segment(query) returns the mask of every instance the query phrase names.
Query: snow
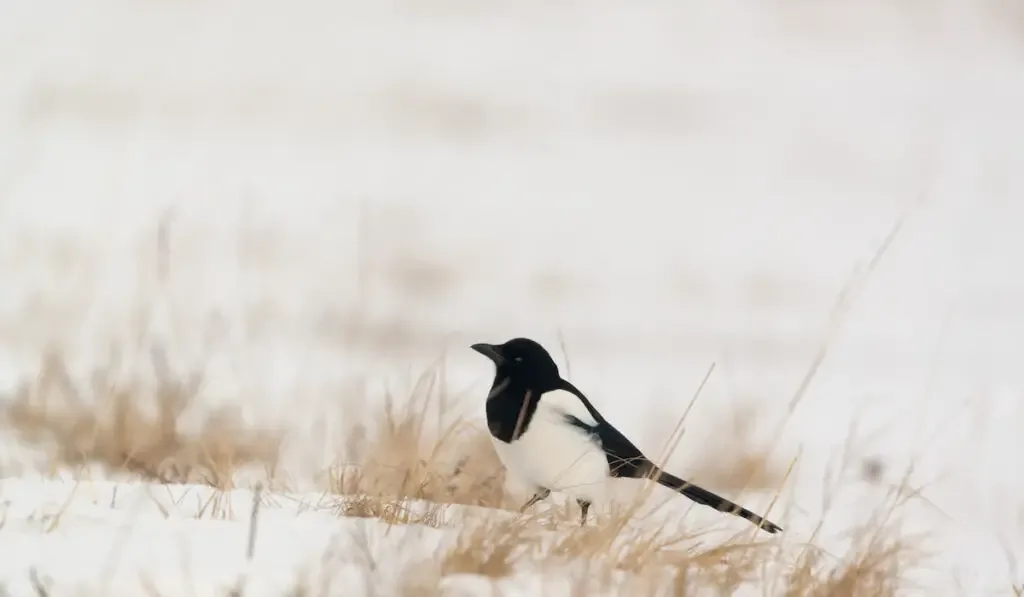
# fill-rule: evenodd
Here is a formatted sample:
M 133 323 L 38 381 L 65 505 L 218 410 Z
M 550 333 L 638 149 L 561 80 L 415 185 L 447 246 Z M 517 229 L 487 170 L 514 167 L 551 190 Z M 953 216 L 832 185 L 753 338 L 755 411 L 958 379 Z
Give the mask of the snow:
M 251 561 L 247 555 L 252 492 L 238 491 L 219 494 L 205 486 L 154 486 L 143 484 L 6 480 L 2 485 L 6 505 L 2 544 L 5 556 L 0 573 L 9 595 L 32 594 L 31 580 L 33 573 L 51 594 L 77 594 L 81 591 L 103 594 L 140 594 L 156 588 L 163 594 L 223 595 L 244 579 L 246 595 L 282 595 L 305 586 L 328 589 L 322 594 L 337 594 L 344 586 L 354 594 L 390 593 L 388 584 L 401 580 L 367 572 L 356 542 L 365 540 L 364 557 L 378 558 L 400 567 L 406 559 L 428 558 L 439 547 L 442 531 L 414 524 L 390 528 L 375 519 L 343 518 L 330 514 L 322 496 L 278 496 L 258 517 L 257 540 Z
M 496 512 L 450 504 L 441 511 L 437 525 L 409 524 L 389 525 L 379 519 L 337 516 L 338 497 L 321 494 L 262 493 L 254 531 L 251 516 L 255 496 L 250 490 L 219 491 L 206 486 L 68 480 L 10 479 L 0 482 L 3 497 L 0 580 L 9 595 L 36 595 L 37 585 L 51 595 L 78 594 L 176 594 L 223 595 L 239 587 L 248 595 L 283 595 L 305 590 L 320 595 L 400 594 L 421 582 L 440 595 L 523 594 L 531 588 L 550 594 L 569 594 L 563 578 L 572 570 L 568 564 L 544 566 L 540 555 L 537 566 L 499 579 L 459 573 L 441 576 L 443 551 L 480 522 L 495 518 Z M 404 506 L 427 511 L 432 505 L 413 501 Z M 250 535 L 255 537 L 251 558 L 248 552 Z
M 1024 578 L 1012 561 L 1024 559 L 1024 484 L 1017 472 L 1024 412 L 1024 259 L 1018 229 L 1024 218 L 1024 49 L 1019 9 L 1001 0 L 831 3 L 657 0 L 636 3 L 403 1 L 163 3 L 41 1 L 0 5 L 0 389 L 6 394 L 36 374 L 45 349 L 58 347 L 78 381 L 103 368 L 125 379 L 148 375 L 150 348 L 163 347 L 174 375 L 205 372 L 191 422 L 223 404 L 238 405 L 252 425 L 279 425 L 305 441 L 292 444 L 284 465 L 298 483 L 336 458 L 343 433 L 389 389 L 403 396 L 419 372 L 443 354 L 447 385 L 472 408 L 488 373 L 467 345 L 527 334 L 554 348 L 564 339 L 573 382 L 641 448 L 657 454 L 711 362 L 716 372 L 692 410 L 669 468 L 685 473 L 747 441 L 771 446 L 783 466 L 800 457 L 780 500 L 787 536 L 806 541 L 827 512 L 819 544 L 842 551 L 844 532 L 874 509 L 913 463 L 909 484 L 922 494 L 907 506 L 906 528 L 932 533 L 929 594 L 954 587 L 969 595 L 1002 594 Z M 4 521 L 0 562 L 11 595 L 34 592 L 26 572 L 35 567 L 57 594 L 136 593 L 146 577 L 166 595 L 215 592 L 243 571 L 246 521 L 168 520 L 138 499 L 139 512 L 108 506 L 113 488 L 95 479 L 96 503 L 69 496 L 73 482 L 40 481 L 40 455 L 7 436 L 0 451 Z M 253 591 L 276 594 L 344 528 L 380 533 L 377 522 L 269 509 L 251 572 Z M 863 271 L 900 217 L 903 227 L 836 326 L 828 314 L 852 272 Z M 386 558 L 415 557 L 440 531 L 395 526 L 382 542 Z M 356 564 L 338 565 L 338 588 L 386 582 Z M 463 575 L 447 581 L 452 595 L 491 595 L 491 581 Z M 802 400 L 789 412 L 794 393 L 823 344 L 828 352 Z M 750 437 L 736 437 L 722 424 L 736 411 L 756 413 Z M 884 464 L 876 485 L 858 476 L 862 462 Z M 532 594 L 531 577 L 515 577 L 506 588 Z M 104 575 L 112 549 L 128 573 Z M 39 517 L 68 506 L 57 525 Z M 770 495 L 747 494 L 752 506 L 767 505 Z M 833 484 L 842 488 L 832 507 L 824 505 Z

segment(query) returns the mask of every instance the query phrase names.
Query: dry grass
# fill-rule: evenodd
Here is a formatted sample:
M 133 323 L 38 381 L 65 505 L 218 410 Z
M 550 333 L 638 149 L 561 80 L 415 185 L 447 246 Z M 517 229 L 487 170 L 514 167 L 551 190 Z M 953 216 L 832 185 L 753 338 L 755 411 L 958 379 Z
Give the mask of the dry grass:
M 599 523 L 579 528 L 574 507 L 542 509 L 526 514 L 465 515 L 433 560 L 411 564 L 403 573 L 401 594 L 438 595 L 443 577 L 470 573 L 497 580 L 533 570 L 568 583 L 573 596 L 611 590 L 636 595 L 689 595 L 710 591 L 725 595 L 747 586 L 763 586 L 766 594 L 794 596 L 894 596 L 904 582 L 904 572 L 915 560 L 914 545 L 896 535 L 893 514 L 911 492 L 905 487 L 894 488 L 892 502 L 882 505 L 879 514 L 854 531 L 849 551 L 839 559 L 815 547 L 766 540 L 751 529 L 723 542 L 685 528 L 651 524 L 641 512 L 654 486 L 649 483 L 633 502 L 599 517 Z M 49 355 L 36 382 L 23 388 L 6 411 L 7 420 L 25 441 L 49 447 L 54 462 L 70 466 L 93 463 L 160 482 L 199 482 L 228 490 L 238 466 L 255 464 L 276 471 L 281 434 L 247 428 L 236 412 L 218 410 L 193 434 L 181 430 L 180 417 L 196 398 L 199 380 L 181 383 L 162 373 L 154 389 L 139 385 L 118 386 L 99 373 L 87 392 L 77 386 L 59 356 Z M 389 525 L 417 524 L 441 528 L 455 526 L 447 505 L 456 504 L 497 508 L 518 507 L 523 496 L 509 495 L 504 476 L 485 431 L 460 414 L 439 368 L 424 373 L 406 399 L 387 398 L 382 409 L 369 415 L 347 439 L 346 458 L 323 473 L 325 489 L 336 497 L 328 499 L 339 516 L 379 519 Z M 737 484 L 750 486 L 751 468 L 736 471 Z M 155 371 L 166 371 L 155 354 Z M 767 475 L 777 486 L 780 474 Z
M 767 541 L 749 531 L 723 542 L 689 530 L 645 523 L 641 510 L 653 487 L 652 483 L 633 502 L 600 517 L 600 523 L 580 528 L 576 523 L 577 512 L 568 506 L 529 513 L 465 517 L 433 561 L 408 570 L 409 594 L 438 595 L 440 579 L 454 574 L 476 574 L 497 580 L 530 570 L 567 578 L 574 594 L 591 594 L 602 587 L 635 594 L 688 595 L 710 589 L 725 595 L 745 586 L 763 586 L 768 594 L 793 596 L 858 595 L 895 595 L 916 555 L 913 544 L 896 536 L 893 514 L 913 492 L 903 486 L 893 489 L 893 499 L 853 534 L 848 553 L 839 559 L 817 548 Z M 36 383 L 24 387 L 6 411 L 7 420 L 24 440 L 50 447 L 54 461 L 71 466 L 91 462 L 160 482 L 200 481 L 220 489 L 230 488 L 235 467 L 251 463 L 276 468 L 281 434 L 245 428 L 231 411 L 216 412 L 196 433 L 184 433 L 177 422 L 196 396 L 198 382 L 181 383 L 164 378 L 148 393 L 140 386 L 117 387 L 102 375 L 95 376 L 89 395 L 75 385 L 60 358 L 49 356 Z M 484 432 L 459 414 L 437 369 L 422 376 L 406 401 L 391 398 L 348 440 L 351 459 L 324 472 L 328 491 L 337 496 L 331 502 L 339 516 L 379 519 L 389 525 L 421 524 L 436 527 L 453 527 L 445 505 L 456 504 L 501 508 L 520 503 L 505 490 L 504 473 Z M 140 397 L 148 398 L 157 408 L 148 414 Z
M 743 587 L 764 587 L 765 594 L 795 596 L 894 596 L 905 584 L 903 572 L 921 559 L 912 542 L 898 536 L 895 514 L 914 493 L 906 485 L 893 488 L 892 496 L 867 522 L 852 531 L 850 551 L 839 559 L 812 545 L 786 545 L 746 531 L 725 542 L 685 529 L 670 529 L 657 524 L 644 524 L 642 512 L 653 485 L 633 502 L 601 517 L 600 524 L 580 528 L 576 523 L 578 513 L 569 507 L 505 516 L 482 517 L 463 521 L 452 541 L 441 548 L 436 565 L 417 568 L 416 595 L 441 594 L 426 590 L 430 582 L 450 575 L 475 574 L 498 580 L 524 571 L 547 572 L 570 583 L 572 594 L 586 595 L 612 589 L 634 595 L 691 595 L 707 591 L 727 595 Z M 363 452 L 390 455 L 366 462 L 334 489 L 339 493 L 358 496 L 345 501 L 346 514 L 381 518 L 390 524 L 413 522 L 435 526 L 448 526 L 440 508 L 417 509 L 410 500 L 491 506 L 519 504 L 502 490 L 500 467 L 484 433 L 454 415 L 446 424 L 434 423 L 435 434 L 425 432 L 437 412 L 426 401 L 436 398 L 438 387 L 426 381 L 410 400 L 415 408 L 400 410 L 390 401 L 377 428 L 383 431 Z M 773 468 L 769 477 L 777 481 L 786 475 Z M 748 475 L 741 483 L 750 485 L 750 468 L 735 473 Z M 372 474 L 375 468 L 389 473 Z
M 728 420 L 715 423 L 716 432 L 730 438 L 728 452 L 710 451 L 688 474 L 694 482 L 714 488 L 719 491 L 734 493 L 746 491 L 774 491 L 782 485 L 787 473 L 787 467 L 780 459 L 771 457 L 771 447 L 766 440 L 759 440 L 755 428 L 759 413 L 754 405 L 750 404 L 729 413 Z
M 98 464 L 112 472 L 129 472 L 151 481 L 201 483 L 224 489 L 232 488 L 234 472 L 241 466 L 256 465 L 265 468 L 271 477 L 276 469 L 282 438 L 279 432 L 245 425 L 240 414 L 232 408 L 218 409 L 208 415 L 198 430 L 184 430 L 183 417 L 194 402 L 202 381 L 199 375 L 183 382 L 170 375 L 159 351 L 153 351 L 155 386 L 137 381 L 122 385 L 105 369 L 94 371 L 87 387 L 75 383 L 63 359 L 54 352 L 45 357 L 35 381 L 22 385 L 3 411 L 6 422 L 27 443 L 42 446 L 49 451 L 49 460 L 54 467 L 64 466 L 76 469 L 86 464 Z
M 852 531 L 850 551 L 839 559 L 812 545 L 787 545 L 772 541 L 758 541 L 749 536 L 725 542 L 704 541 L 700 535 L 638 524 L 630 512 L 620 512 L 599 526 L 577 527 L 569 524 L 560 534 L 547 532 L 536 516 L 484 521 L 463 530 L 456 541 L 441 554 L 441 574 L 472 573 L 499 579 L 523 570 L 584 570 L 570 580 L 582 595 L 597 585 L 629 590 L 628 594 L 687 595 L 710 593 L 731 594 L 742 588 L 752 588 L 764 594 L 807 597 L 842 596 L 891 596 L 908 587 L 903 573 L 924 561 L 911 540 L 899 538 L 892 517 L 901 504 L 898 500 L 882 505 L 872 518 Z M 642 578 L 644 589 L 636 584 Z
M 336 463 L 325 472 L 325 488 L 332 493 L 347 496 L 367 496 L 391 499 L 425 500 L 436 503 L 501 508 L 511 503 L 505 489 L 505 472 L 491 446 L 487 432 L 460 411 L 452 400 L 440 368 L 432 368 L 420 377 L 407 398 L 398 401 L 391 395 L 385 396 L 383 409 L 369 415 L 371 419 L 353 427 L 353 433 L 348 435 L 344 449 L 346 460 Z

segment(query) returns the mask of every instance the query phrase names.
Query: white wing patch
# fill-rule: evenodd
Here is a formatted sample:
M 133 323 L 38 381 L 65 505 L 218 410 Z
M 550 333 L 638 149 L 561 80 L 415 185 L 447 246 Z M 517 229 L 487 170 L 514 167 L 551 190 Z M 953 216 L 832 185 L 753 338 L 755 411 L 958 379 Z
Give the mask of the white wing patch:
M 596 426 L 597 422 L 577 395 L 564 390 L 555 390 L 542 394 L 537 410 L 546 409 L 550 409 L 566 415 L 570 415 L 578 419 L 587 425 Z
M 495 448 L 500 458 L 510 472 L 538 488 L 544 488 L 593 502 L 601 500 L 604 495 L 606 482 L 610 475 L 607 457 L 596 438 L 568 421 L 565 415 L 571 415 L 589 426 L 597 423 L 578 397 L 568 392 L 557 391 L 543 394 L 527 430 L 516 440 L 508 444 L 495 440 Z

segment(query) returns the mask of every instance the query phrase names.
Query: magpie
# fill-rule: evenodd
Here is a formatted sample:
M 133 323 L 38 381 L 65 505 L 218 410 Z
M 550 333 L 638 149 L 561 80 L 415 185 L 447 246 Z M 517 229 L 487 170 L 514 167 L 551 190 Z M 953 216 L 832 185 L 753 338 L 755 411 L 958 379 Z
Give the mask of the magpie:
M 590 505 L 603 496 L 607 480 L 611 477 L 644 479 L 648 478 L 699 503 L 743 518 L 772 534 L 782 531 L 781 527 L 726 499 L 660 469 L 602 416 L 580 390 L 561 377 L 557 365 L 544 347 L 529 338 L 515 338 L 499 345 L 475 343 L 470 348 L 489 358 L 497 369 L 486 403 L 486 415 L 489 431 L 499 459 L 510 472 L 531 485 L 535 494 L 520 508 L 523 512 L 555 491 L 575 498 L 581 509 L 581 525 L 585 525 Z

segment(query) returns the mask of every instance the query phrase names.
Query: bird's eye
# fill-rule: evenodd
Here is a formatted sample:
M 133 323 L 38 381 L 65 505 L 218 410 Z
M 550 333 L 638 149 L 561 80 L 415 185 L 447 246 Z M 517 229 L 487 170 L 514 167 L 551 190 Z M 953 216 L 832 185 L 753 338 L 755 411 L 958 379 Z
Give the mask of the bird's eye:
M 521 357 L 516 357 L 512 360 L 516 363 L 520 363 L 523 361 L 523 357 L 519 356 Z

